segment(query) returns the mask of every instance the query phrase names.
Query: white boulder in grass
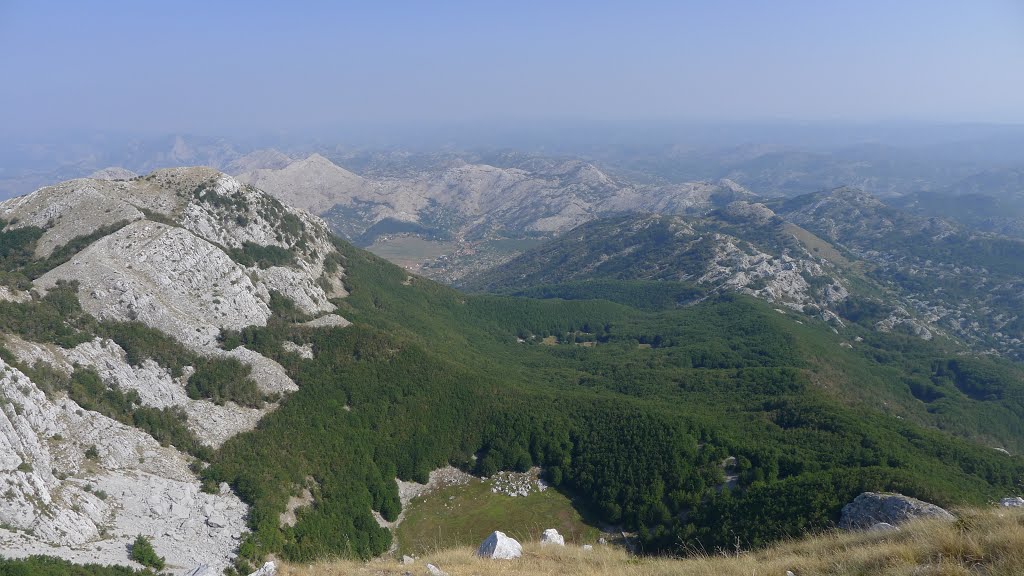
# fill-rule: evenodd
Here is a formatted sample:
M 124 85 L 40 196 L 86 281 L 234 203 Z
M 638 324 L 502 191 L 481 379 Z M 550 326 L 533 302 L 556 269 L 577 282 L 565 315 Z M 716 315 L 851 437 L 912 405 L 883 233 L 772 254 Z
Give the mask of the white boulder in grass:
M 277 576 L 277 569 L 275 563 L 271 561 L 268 561 L 260 568 L 248 576 Z
M 564 538 L 555 528 L 545 529 L 539 542 L 543 545 L 553 545 L 564 546 L 565 544 Z
M 1024 507 L 1024 498 L 1018 497 L 1005 497 L 1000 502 L 1001 507 Z
M 522 547 L 519 542 L 500 531 L 495 531 L 488 536 L 482 543 L 477 551 L 477 555 L 484 558 L 497 559 L 513 559 L 520 558 L 522 554 Z

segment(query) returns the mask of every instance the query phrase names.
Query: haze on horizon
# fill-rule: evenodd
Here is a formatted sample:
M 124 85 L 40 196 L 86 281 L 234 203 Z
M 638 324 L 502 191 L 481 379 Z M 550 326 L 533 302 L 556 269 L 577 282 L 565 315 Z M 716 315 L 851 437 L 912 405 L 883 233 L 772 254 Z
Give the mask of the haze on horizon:
M 349 124 L 432 125 L 572 119 L 610 121 L 1024 123 L 1024 3 L 1015 0 L 819 2 L 806 0 L 695 2 L 397 2 L 195 2 L 156 3 L 107 1 L 94 3 L 0 0 L 0 64 L 6 87 L 0 94 L 0 129 L 20 136 L 67 129 L 91 131 L 296 131 Z

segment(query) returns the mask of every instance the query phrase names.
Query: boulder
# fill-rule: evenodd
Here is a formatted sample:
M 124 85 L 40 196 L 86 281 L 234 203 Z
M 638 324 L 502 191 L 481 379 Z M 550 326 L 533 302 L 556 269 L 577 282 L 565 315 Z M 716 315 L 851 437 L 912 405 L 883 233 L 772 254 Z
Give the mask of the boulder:
M 898 532 L 899 528 L 891 524 L 884 522 L 880 522 L 871 526 L 868 530 L 870 532 Z
M 1024 498 L 1018 497 L 1007 497 L 1000 500 L 1000 506 L 1005 507 L 1024 507 Z
M 414 558 L 411 557 L 407 555 L 403 555 L 402 560 L 402 564 L 406 565 L 410 565 L 414 563 Z
M 448 576 L 448 574 L 436 566 L 428 563 L 426 567 L 429 573 L 433 576 Z
M 953 515 L 939 506 L 898 494 L 865 492 L 856 497 L 854 501 L 843 507 L 839 524 L 840 528 L 848 530 L 868 529 L 880 523 L 885 523 L 895 526 L 910 520 L 921 518 L 931 518 L 945 520 L 956 520 Z
M 539 542 L 543 545 L 553 545 L 564 546 L 565 544 L 564 538 L 555 528 L 545 529 Z
M 248 576 L 277 576 L 277 569 L 275 563 L 271 561 L 267 561 L 264 565 L 254 572 Z
M 593 550 L 593 546 L 589 544 L 584 544 L 582 547 L 583 551 L 591 551 Z
M 484 558 L 499 559 L 515 559 L 521 557 L 522 553 L 522 545 L 516 540 L 509 537 L 500 531 L 495 531 L 484 540 L 477 551 L 477 555 Z
M 216 571 L 212 569 L 209 565 L 205 564 L 200 564 L 191 570 L 182 575 L 185 576 L 217 576 Z

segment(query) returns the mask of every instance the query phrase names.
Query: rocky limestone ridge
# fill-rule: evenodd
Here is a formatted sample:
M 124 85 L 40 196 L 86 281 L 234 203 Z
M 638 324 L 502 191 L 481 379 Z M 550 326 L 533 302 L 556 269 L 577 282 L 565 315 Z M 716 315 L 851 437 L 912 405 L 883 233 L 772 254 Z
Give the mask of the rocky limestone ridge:
M 287 203 L 324 215 L 338 231 L 354 239 L 362 237 L 377 224 L 386 220 L 440 229 L 458 238 L 480 237 L 494 231 L 518 233 L 559 233 L 601 216 L 626 212 L 702 213 L 736 200 L 748 200 L 756 197 L 733 181 L 699 182 L 667 186 L 635 186 L 618 181 L 592 164 L 578 160 L 549 160 L 521 163 L 519 167 L 503 167 L 458 161 L 412 174 L 364 178 L 335 165 L 321 155 L 316 154 L 280 169 L 256 170 L 239 175 L 239 179 L 265 189 Z
M 20 558 L 35 554 L 54 555 L 77 562 L 128 564 L 126 548 L 139 533 L 150 537 L 158 554 L 165 556 L 172 571 L 209 561 L 219 572 L 228 565 L 245 525 L 246 506 L 227 490 L 216 494 L 203 494 L 186 458 L 172 448 L 163 447 L 147 434 L 90 411 L 65 398 L 51 400 L 23 373 L 0 359 L 0 493 L 0 555 Z
M 239 433 L 253 429 L 261 417 L 274 408 L 271 403 L 260 409 L 243 407 L 231 402 L 218 405 L 207 401 L 190 399 L 185 392 L 186 383 L 194 370 L 188 367 L 180 377 L 174 378 L 168 370 L 150 359 L 145 360 L 141 366 L 130 366 L 123 349 L 111 340 L 98 338 L 67 350 L 54 345 L 29 342 L 12 335 L 0 336 L 0 342 L 15 355 L 20 362 L 29 366 L 42 362 L 69 376 L 76 366 L 94 369 L 104 382 L 126 392 L 132 389 L 139 394 L 143 405 L 155 408 L 181 407 L 188 417 L 187 425 L 200 441 L 213 448 L 219 447 L 223 442 Z M 221 355 L 234 357 L 257 368 L 253 372 L 253 378 L 265 394 L 284 394 L 298 389 L 278 363 L 240 346 L 230 352 L 216 351 Z
M 367 184 L 361 177 L 334 164 L 319 154 L 314 154 L 306 158 L 282 165 L 266 165 L 256 169 L 236 172 L 239 180 L 270 192 L 287 204 L 318 214 L 326 211 L 335 205 L 342 198 L 360 197 Z
M 344 271 L 327 227 L 320 219 L 283 204 L 253 187 L 208 168 L 165 169 L 126 181 L 83 179 L 61 183 L 0 204 L 0 218 L 6 229 L 38 227 L 34 256 L 43 260 L 59 250 L 62 256 L 25 291 L 4 287 L 1 298 L 20 303 L 65 281 L 77 282 L 82 309 L 100 320 L 137 321 L 173 337 L 198 356 L 232 356 L 251 368 L 251 376 L 265 394 L 284 394 L 298 389 L 278 363 L 244 347 L 223 351 L 216 340 L 222 330 L 266 324 L 272 315 L 270 303 L 275 292 L 289 299 L 317 325 L 346 326 L 330 299 L 345 296 Z M 34 382 L 13 367 L 1 364 L 0 491 L 8 496 L 0 501 L 0 554 L 21 556 L 43 552 L 79 562 L 130 564 L 125 545 L 138 534 L 150 536 L 158 554 L 166 557 L 172 573 L 206 563 L 218 574 L 229 564 L 245 525 L 246 507 L 224 486 L 219 494 L 204 494 L 188 464 L 193 460 L 171 447 L 162 447 L 149 435 L 79 406 L 59 392 L 48 398 Z M 150 359 L 132 366 L 118 343 L 99 337 L 70 348 L 30 341 L 13 334 L 0 334 L 0 341 L 23 366 L 43 364 L 66 376 L 78 368 L 94 370 L 107 387 L 137 393 L 143 407 L 181 409 L 187 417 L 186 425 L 199 441 L 214 448 L 238 433 L 251 429 L 274 404 L 258 409 L 189 398 L 184 388 L 195 368 L 188 366 L 177 376 Z
M 106 180 L 129 180 L 139 176 L 134 172 L 122 167 L 108 167 L 94 172 L 87 177 L 91 179 Z
M 345 295 L 340 268 L 327 273 L 326 257 L 335 250 L 324 222 L 302 211 L 286 207 L 266 194 L 209 168 L 165 169 L 130 182 L 108 182 L 88 179 L 66 182 L 0 204 L 0 217 L 12 223 L 8 227 L 36 226 L 45 230 L 37 245 L 37 256 L 44 257 L 73 239 L 117 228 L 36 281 L 36 287 L 46 290 L 61 280 L 78 280 L 82 306 L 99 319 L 137 320 L 172 335 L 194 350 L 211 349 L 220 330 L 267 323 L 271 290 L 291 298 L 305 314 L 318 315 L 335 310 L 329 299 Z M 246 247 L 274 247 L 287 250 L 293 259 L 290 264 L 263 266 L 235 261 Z
M 771 210 L 762 205 L 739 201 L 731 203 L 716 217 L 694 219 L 662 214 L 629 215 L 589 222 L 502 265 L 468 280 L 465 284 L 468 289 L 484 290 L 505 289 L 592 279 L 662 280 L 695 282 L 715 291 L 741 292 L 799 311 L 809 307 L 835 319 L 829 308 L 849 297 L 845 276 L 832 263 L 813 255 L 789 234 Z

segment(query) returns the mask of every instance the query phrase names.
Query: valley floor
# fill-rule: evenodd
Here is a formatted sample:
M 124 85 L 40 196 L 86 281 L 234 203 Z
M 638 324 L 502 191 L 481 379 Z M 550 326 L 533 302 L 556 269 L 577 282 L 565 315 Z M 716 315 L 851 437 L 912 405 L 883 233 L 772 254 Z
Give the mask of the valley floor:
M 919 521 L 905 525 L 897 533 L 860 533 L 828 532 L 817 536 L 781 543 L 763 550 L 724 555 L 697 554 L 683 559 L 638 558 L 612 546 L 596 546 L 590 552 L 578 547 L 542 547 L 536 542 L 524 543 L 524 557 L 513 561 L 476 559 L 471 548 L 459 548 L 427 554 L 409 566 L 394 560 L 376 560 L 368 563 L 342 562 L 282 566 L 281 576 L 400 576 L 404 574 L 428 574 L 426 564 L 431 562 L 452 576 L 474 575 L 615 576 L 645 575 L 740 576 L 784 575 L 789 571 L 798 576 L 851 576 L 856 575 L 943 576 L 966 575 L 1007 576 L 1024 574 L 1024 511 L 1003 509 L 957 510 L 960 520 L 955 523 Z

